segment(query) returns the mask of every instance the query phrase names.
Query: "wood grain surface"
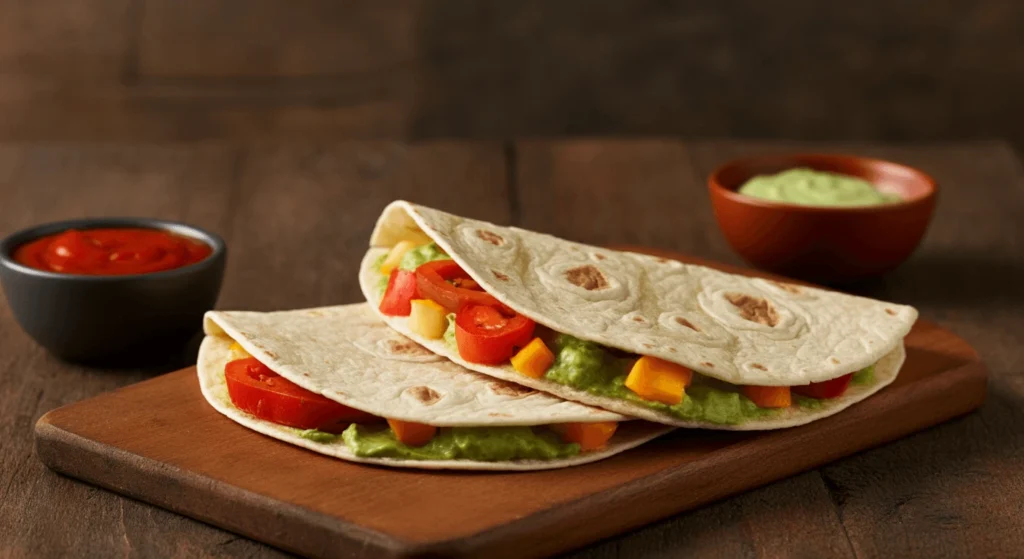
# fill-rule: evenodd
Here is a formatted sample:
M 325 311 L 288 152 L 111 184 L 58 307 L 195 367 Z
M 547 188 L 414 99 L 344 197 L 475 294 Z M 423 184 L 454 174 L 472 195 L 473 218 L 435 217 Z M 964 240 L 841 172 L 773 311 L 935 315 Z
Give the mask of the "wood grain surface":
M 588 141 L 526 142 L 521 145 L 440 143 L 417 144 L 245 145 L 152 146 L 68 144 L 0 144 L 0 230 L 5 233 L 36 222 L 83 215 L 134 214 L 185 220 L 221 233 L 232 247 L 220 307 L 264 309 L 359 300 L 351 277 L 380 206 L 398 196 L 487 219 L 523 225 L 585 241 L 643 244 L 737 264 L 713 223 L 703 181 L 712 167 L 735 155 L 809 146 L 763 142 Z M 883 280 L 857 287 L 857 291 L 918 306 L 924 317 L 956 332 L 977 348 L 991 371 L 989 399 L 977 413 L 900 441 L 673 518 L 575 553 L 581 559 L 629 556 L 909 556 L 913 557 L 1014 556 L 1024 547 L 1024 535 L 1017 528 L 1024 491 L 1024 437 L 1017 426 L 1024 423 L 1024 338 L 1024 170 L 1006 143 L 982 142 L 945 145 L 814 145 L 809 147 L 885 156 L 918 166 L 937 177 L 942 186 L 937 215 L 920 251 L 909 263 Z M 47 410 L 141 380 L 155 372 L 90 370 L 58 362 L 32 343 L 17 327 L 6 304 L 0 308 L 0 556 L 277 557 L 278 551 L 195 521 L 52 474 L 32 454 L 32 424 Z
M 259 435 L 224 418 L 204 402 L 193 367 L 49 412 L 36 423 L 36 454 L 54 470 L 302 554 L 318 557 L 482 557 L 517 559 L 567 550 L 889 441 L 977 408 L 985 398 L 986 372 L 976 353 L 961 339 L 931 323 L 920 321 L 906 338 L 907 359 L 896 381 L 877 395 L 837 415 L 798 428 L 748 433 L 678 430 L 654 442 L 594 464 L 559 470 L 526 473 L 426 472 L 365 467 L 320 456 Z
M 0 0 L 0 139 L 58 141 L 166 141 L 224 139 L 328 139 L 495 138 L 576 135 L 667 134 L 694 137 L 782 137 L 812 139 L 865 138 L 894 141 L 1005 137 L 1024 147 L 1023 106 L 1024 4 L 1016 0 L 861 1 L 840 3 L 823 12 L 814 0 L 736 0 L 721 2 L 605 0 L 598 5 L 584 0 L 380 0 L 339 2 L 334 0 L 205 0 L 184 11 L 176 0 Z

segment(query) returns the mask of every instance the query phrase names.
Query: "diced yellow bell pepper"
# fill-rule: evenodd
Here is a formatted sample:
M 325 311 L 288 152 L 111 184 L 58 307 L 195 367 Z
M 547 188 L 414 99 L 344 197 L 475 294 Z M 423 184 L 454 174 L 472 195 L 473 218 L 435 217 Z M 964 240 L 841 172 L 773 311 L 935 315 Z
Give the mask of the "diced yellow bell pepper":
M 541 339 L 536 337 L 511 358 L 512 365 L 515 370 L 524 375 L 534 378 L 539 378 L 543 377 L 554 361 L 554 356 Z
M 680 365 L 649 356 L 643 356 L 635 363 L 625 381 L 625 386 L 644 399 L 660 402 L 669 405 L 677 404 L 681 402 L 685 393 L 685 388 L 692 382 L 693 371 Z
M 385 275 L 390 274 L 392 270 L 399 266 L 403 256 L 411 249 L 416 247 L 417 245 L 411 241 L 401 241 L 394 246 L 380 266 L 380 272 Z
M 440 339 L 444 334 L 448 325 L 446 315 L 447 311 L 439 304 L 429 299 L 413 299 L 411 303 L 411 311 L 409 317 L 409 328 L 415 333 L 429 339 Z
M 233 360 L 244 359 L 252 356 L 237 342 L 233 342 L 230 347 L 230 352 Z

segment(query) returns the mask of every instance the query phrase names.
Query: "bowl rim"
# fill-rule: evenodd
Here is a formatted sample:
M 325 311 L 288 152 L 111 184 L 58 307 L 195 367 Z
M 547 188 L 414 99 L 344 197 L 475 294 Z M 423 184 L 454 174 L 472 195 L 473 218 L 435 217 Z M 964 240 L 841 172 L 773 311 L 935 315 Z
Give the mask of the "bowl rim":
M 707 177 L 708 188 L 714 198 L 716 195 L 735 203 L 764 208 L 806 213 L 865 214 L 903 211 L 908 208 L 932 204 L 940 190 L 937 181 L 929 174 L 918 168 L 890 160 L 844 153 L 812 152 L 786 152 L 774 154 L 763 154 L 734 158 L 716 167 Z M 904 173 L 916 176 L 927 188 L 927 192 L 921 196 L 889 204 L 850 206 L 814 206 L 767 200 L 745 195 L 723 185 L 719 178 L 726 170 L 739 164 L 787 162 L 801 160 L 813 167 L 813 162 L 834 161 L 839 159 L 854 160 L 862 165 L 880 167 L 886 170 L 898 170 Z
M 107 217 L 91 217 L 48 222 L 21 229 L 4 237 L 0 242 L 0 266 L 20 274 L 60 281 L 68 281 L 104 283 L 135 281 L 154 281 L 188 275 L 222 261 L 227 251 L 226 243 L 219 235 L 200 227 L 177 221 L 156 218 L 125 216 L 111 216 Z M 139 274 L 97 275 L 62 273 L 38 269 L 21 264 L 14 260 L 13 253 L 16 248 L 40 237 L 65 231 L 73 228 L 85 230 L 102 228 L 105 227 L 133 227 L 166 231 L 196 239 L 210 246 L 212 250 L 211 254 L 202 260 L 188 265 L 168 270 Z

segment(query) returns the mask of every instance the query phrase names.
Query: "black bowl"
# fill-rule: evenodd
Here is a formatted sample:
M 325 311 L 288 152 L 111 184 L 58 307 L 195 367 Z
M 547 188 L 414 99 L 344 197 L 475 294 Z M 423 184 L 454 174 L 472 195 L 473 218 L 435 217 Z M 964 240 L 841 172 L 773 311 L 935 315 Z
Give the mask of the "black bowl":
M 186 345 L 201 327 L 203 314 L 214 306 L 221 286 L 226 260 L 226 245 L 220 237 L 207 231 L 184 224 L 148 218 L 91 218 L 50 223 L 19 231 L 0 241 L 0 282 L 16 320 L 27 334 L 53 354 L 67 361 L 98 365 L 121 363 L 134 365 L 167 361 L 172 352 L 182 353 Z M 19 246 L 40 237 L 72 229 L 93 229 L 105 227 L 133 227 L 164 230 L 202 241 L 213 249 L 212 254 L 198 263 L 167 271 L 135 275 L 99 276 L 54 273 L 24 266 L 14 261 L 13 252 Z

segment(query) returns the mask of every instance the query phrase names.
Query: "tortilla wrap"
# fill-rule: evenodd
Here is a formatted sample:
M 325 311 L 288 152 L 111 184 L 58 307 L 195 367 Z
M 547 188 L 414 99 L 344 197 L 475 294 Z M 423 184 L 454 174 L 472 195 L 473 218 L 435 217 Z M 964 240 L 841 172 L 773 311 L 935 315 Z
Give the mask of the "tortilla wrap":
M 326 444 L 298 436 L 301 430 L 265 421 L 235 408 L 228 395 L 224 374 L 225 364 L 233 358 L 230 349 L 233 340 L 278 374 L 306 389 L 346 405 L 378 416 L 443 426 L 481 427 L 536 425 L 581 421 L 618 421 L 628 419 L 617 414 L 562 400 L 547 394 L 473 373 L 421 348 L 380 322 L 366 304 L 360 304 L 270 313 L 210 311 L 203 322 L 206 337 L 201 345 L 197 367 L 203 397 L 220 413 L 256 432 L 321 453 L 350 461 L 388 466 L 431 469 L 534 470 L 566 467 L 596 461 L 635 447 L 671 430 L 664 426 L 638 421 L 623 421 L 606 448 L 560 459 L 493 462 L 462 460 L 413 460 L 356 456 L 341 439 Z
M 835 413 L 873 394 L 894 380 L 906 355 L 902 341 L 918 317 L 915 308 L 818 289 L 732 274 L 670 260 L 585 245 L 534 232 L 464 218 L 399 200 L 389 205 L 377 223 L 361 266 L 360 283 L 367 300 L 377 309 L 380 299 L 376 261 L 400 240 L 433 241 L 489 293 L 510 308 L 555 331 L 628 352 L 661 358 L 733 385 L 794 386 L 829 380 L 876 364 L 873 384 L 851 387 L 842 397 L 823 401 L 815 410 L 793 407 L 770 417 L 733 425 L 686 421 L 626 400 L 597 395 L 544 379 L 534 379 L 517 373 L 510 365 L 490 366 L 464 362 L 453 347 L 414 335 L 408 328 L 407 318 L 379 315 L 391 326 L 429 349 L 475 371 L 581 402 L 645 419 L 678 426 L 736 430 L 771 429 L 803 424 Z

